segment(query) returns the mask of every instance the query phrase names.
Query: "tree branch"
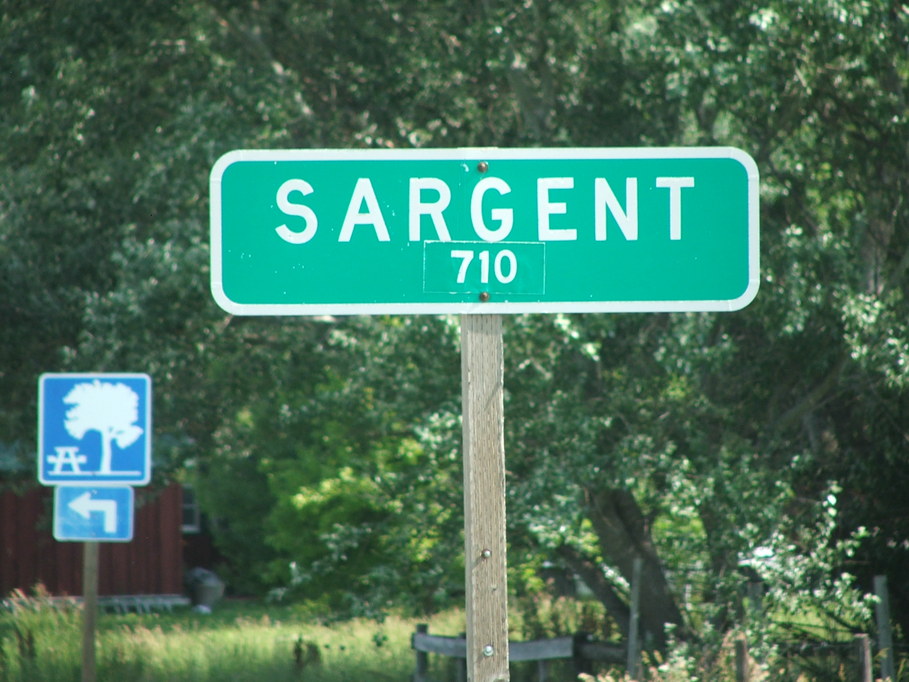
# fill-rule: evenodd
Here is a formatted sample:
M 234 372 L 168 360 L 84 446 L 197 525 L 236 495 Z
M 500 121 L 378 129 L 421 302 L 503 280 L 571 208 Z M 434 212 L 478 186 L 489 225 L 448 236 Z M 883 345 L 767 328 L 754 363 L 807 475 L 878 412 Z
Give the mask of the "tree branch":
M 592 560 L 573 547 L 563 545 L 557 549 L 557 553 L 584 582 L 591 590 L 617 624 L 624 637 L 628 637 L 630 621 L 630 609 L 617 593 L 615 589 L 606 579 L 600 567 Z
M 806 394 L 801 399 L 778 418 L 774 422 L 769 430 L 770 433 L 777 434 L 786 430 L 792 426 L 801 423 L 805 416 L 823 402 L 837 385 L 848 357 L 843 354 L 824 379 Z

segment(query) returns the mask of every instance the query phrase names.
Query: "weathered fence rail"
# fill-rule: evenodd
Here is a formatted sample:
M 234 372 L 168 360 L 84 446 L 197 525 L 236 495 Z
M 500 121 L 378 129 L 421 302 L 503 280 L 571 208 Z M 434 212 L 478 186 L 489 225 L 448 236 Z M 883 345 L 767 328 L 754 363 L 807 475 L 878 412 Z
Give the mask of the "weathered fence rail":
M 574 661 L 574 667 L 579 672 L 586 672 L 590 670 L 592 661 L 601 661 L 613 663 L 625 663 L 627 656 L 627 651 L 624 645 L 593 641 L 585 634 L 521 642 L 509 641 L 509 660 L 514 663 L 538 661 L 538 679 L 542 682 L 546 682 L 548 669 L 545 662 L 560 659 Z M 416 667 L 412 682 L 429 682 L 429 654 L 436 654 L 459 659 L 466 659 L 466 639 L 462 637 L 442 636 L 429 634 L 427 624 L 418 624 L 416 632 L 412 634 L 411 644 L 416 653 Z
M 545 682 L 549 679 L 547 661 L 571 659 L 576 673 L 592 672 L 594 662 L 628 665 L 628 653 L 626 645 L 592 640 L 586 633 L 576 635 L 522 642 L 509 642 L 509 659 L 512 663 L 538 661 L 537 674 L 539 682 Z M 430 682 L 428 654 L 436 654 L 460 660 L 455 678 L 461 681 L 466 680 L 466 641 L 464 637 L 441 636 L 429 634 L 427 625 L 420 624 L 412 637 L 412 647 L 416 654 L 416 666 L 412 682 Z M 855 667 L 851 677 L 858 682 L 873 682 L 872 667 L 874 659 L 871 653 L 871 638 L 866 634 L 857 634 L 851 642 L 846 641 L 825 645 L 831 649 L 852 650 L 851 658 Z M 750 657 L 747 640 L 742 636 L 734 641 L 734 665 L 736 682 L 749 682 L 752 678 L 752 666 L 754 662 Z M 804 650 L 812 648 L 812 644 L 803 643 L 799 646 Z M 637 670 L 632 679 L 640 679 L 641 670 Z M 814 647 L 824 644 L 815 642 Z M 884 681 L 894 677 L 883 677 Z
M 513 662 L 538 661 L 538 682 L 547 682 L 547 661 L 571 658 L 576 672 L 591 672 L 595 661 L 623 665 L 633 680 L 642 678 L 638 625 L 639 591 L 633 588 L 630 635 L 626 643 L 613 643 L 594 641 L 589 635 L 583 634 L 524 642 L 509 642 L 509 660 Z M 852 676 L 859 682 L 871 682 L 875 679 L 893 682 L 896 678 L 895 655 L 889 609 L 889 599 L 886 576 L 874 576 L 874 588 L 877 598 L 876 613 L 877 636 L 875 640 L 867 634 L 854 634 L 852 641 L 822 642 L 800 642 L 792 649 L 803 654 L 809 650 L 818 651 L 823 647 L 851 652 L 844 657 L 853 661 L 845 663 L 846 669 L 854 665 Z M 466 661 L 466 640 L 464 636 L 458 637 L 429 635 L 428 625 L 420 624 L 412 637 L 412 647 L 416 653 L 416 668 L 412 682 L 428 682 L 428 654 L 436 654 Z M 749 653 L 747 640 L 741 636 L 734 641 L 734 665 L 736 682 L 749 682 L 754 662 Z M 759 585 L 749 585 L 749 596 L 752 603 L 759 602 Z M 640 565 L 635 561 L 633 587 L 640 584 Z M 462 664 L 457 668 L 460 681 L 466 679 L 466 668 Z M 880 667 L 880 676 L 875 678 L 872 672 L 876 662 Z M 876 643 L 877 655 L 872 655 L 872 649 Z

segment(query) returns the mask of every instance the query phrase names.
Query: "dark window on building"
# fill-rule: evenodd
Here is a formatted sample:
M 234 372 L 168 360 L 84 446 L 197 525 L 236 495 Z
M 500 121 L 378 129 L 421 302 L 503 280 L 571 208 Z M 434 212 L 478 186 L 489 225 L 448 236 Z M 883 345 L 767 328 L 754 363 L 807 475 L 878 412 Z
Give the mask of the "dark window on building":
M 184 485 L 183 490 L 182 519 L 182 523 L 181 528 L 183 533 L 197 533 L 201 532 L 201 514 L 195 494 L 192 488 Z

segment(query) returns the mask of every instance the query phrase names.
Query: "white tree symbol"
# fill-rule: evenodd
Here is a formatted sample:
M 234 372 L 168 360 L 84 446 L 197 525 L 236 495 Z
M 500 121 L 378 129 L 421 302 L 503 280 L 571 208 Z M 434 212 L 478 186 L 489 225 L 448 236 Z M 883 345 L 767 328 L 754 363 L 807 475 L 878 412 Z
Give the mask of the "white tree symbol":
M 137 440 L 144 430 L 135 424 L 138 420 L 138 408 L 139 396 L 128 386 L 122 383 L 103 383 L 97 379 L 92 382 L 76 384 L 64 398 L 64 403 L 75 406 L 67 411 L 64 425 L 69 434 L 81 440 L 88 431 L 98 431 L 101 435 L 102 453 L 99 474 L 111 474 L 112 441 L 116 441 L 119 448 L 126 448 Z

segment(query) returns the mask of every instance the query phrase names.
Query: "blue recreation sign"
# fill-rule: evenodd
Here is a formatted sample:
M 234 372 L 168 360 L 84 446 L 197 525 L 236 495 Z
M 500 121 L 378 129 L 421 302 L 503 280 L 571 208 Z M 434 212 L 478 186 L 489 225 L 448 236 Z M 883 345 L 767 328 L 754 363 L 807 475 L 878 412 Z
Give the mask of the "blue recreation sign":
M 55 487 L 53 535 L 59 541 L 130 541 L 133 535 L 134 499 L 133 488 L 105 486 L 90 487 L 65 485 Z
M 43 485 L 74 485 L 87 483 L 93 485 L 147 485 L 151 476 L 151 379 L 146 374 L 42 374 L 39 383 L 38 456 L 38 478 Z

